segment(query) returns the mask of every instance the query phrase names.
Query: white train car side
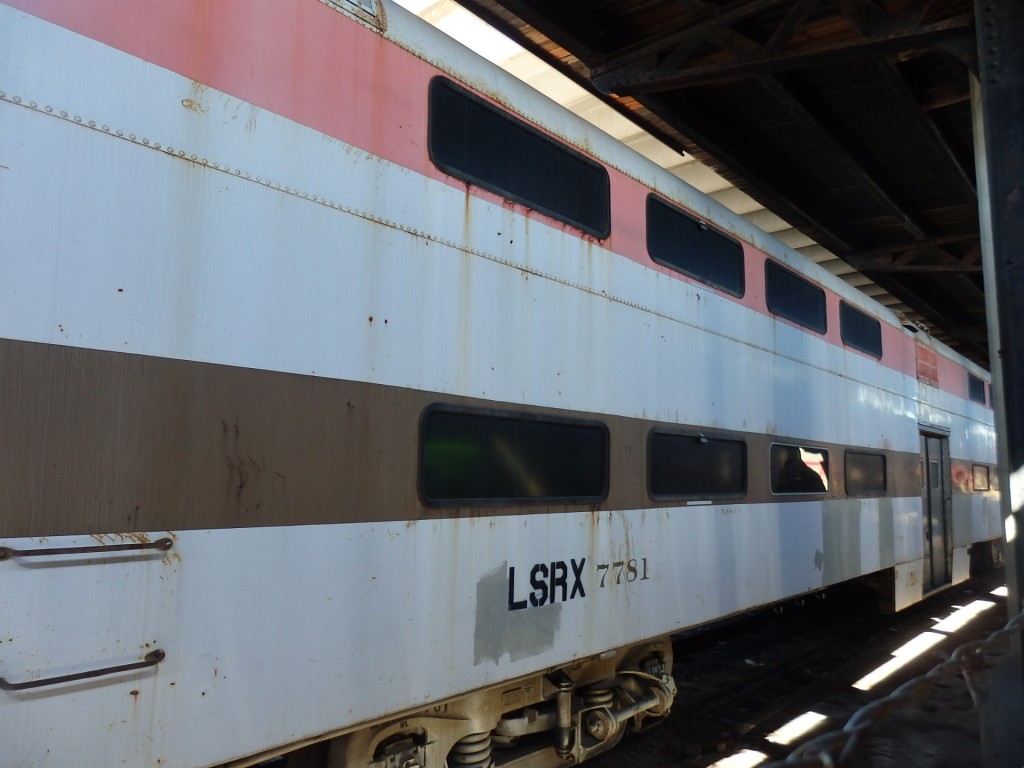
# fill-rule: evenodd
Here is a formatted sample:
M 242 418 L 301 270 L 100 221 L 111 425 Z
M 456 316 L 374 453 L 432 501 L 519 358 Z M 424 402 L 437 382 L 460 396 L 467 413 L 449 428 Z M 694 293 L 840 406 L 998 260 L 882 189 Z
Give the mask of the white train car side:
M 987 374 L 758 230 L 389 3 L 372 0 L 222 0 L 217 3 L 93 0 L 0 0 L 0 292 L 0 737 L 5 763 L 25 768 L 253 765 L 295 751 L 293 766 L 556 766 L 611 748 L 626 730 L 656 723 L 671 707 L 671 633 L 851 579 L 868 578 L 896 610 L 969 575 L 970 558 L 1001 535 Z

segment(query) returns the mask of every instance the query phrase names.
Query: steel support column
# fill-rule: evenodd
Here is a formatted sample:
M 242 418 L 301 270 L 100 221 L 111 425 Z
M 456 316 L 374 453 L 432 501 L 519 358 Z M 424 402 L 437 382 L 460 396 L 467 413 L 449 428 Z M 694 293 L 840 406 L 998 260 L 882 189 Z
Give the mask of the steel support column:
M 975 0 L 977 45 L 977 78 L 972 88 L 982 248 L 989 320 L 993 396 L 996 416 L 1010 616 L 1020 613 L 1024 596 L 1024 45 L 1024 4 L 1019 0 Z M 997 674 L 987 702 L 982 708 L 982 732 L 986 768 L 1021 765 L 1024 755 L 1020 725 L 1024 698 L 1024 666 L 1021 661 L 1021 640 L 1019 636 L 1014 641 L 1006 674 Z

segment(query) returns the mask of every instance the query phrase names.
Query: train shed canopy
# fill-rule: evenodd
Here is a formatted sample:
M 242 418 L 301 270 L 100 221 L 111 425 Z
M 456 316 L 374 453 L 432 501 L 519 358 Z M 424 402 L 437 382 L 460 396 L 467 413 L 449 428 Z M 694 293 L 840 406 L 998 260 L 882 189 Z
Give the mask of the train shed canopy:
M 457 0 L 462 5 L 674 149 L 697 158 L 814 243 L 819 252 L 814 259 L 906 316 L 908 325 L 923 324 L 935 336 L 986 368 L 989 363 L 975 170 L 970 74 L 975 61 L 975 19 L 971 0 L 639 0 L 627 3 L 611 0 Z

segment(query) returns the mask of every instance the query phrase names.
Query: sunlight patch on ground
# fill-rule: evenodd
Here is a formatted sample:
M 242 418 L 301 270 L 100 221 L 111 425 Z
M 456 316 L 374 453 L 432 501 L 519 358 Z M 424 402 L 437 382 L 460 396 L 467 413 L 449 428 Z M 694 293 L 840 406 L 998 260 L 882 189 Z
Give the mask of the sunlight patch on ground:
M 727 757 L 712 764 L 709 768 L 752 768 L 767 760 L 767 755 L 758 751 L 750 750 L 741 750 L 741 751 Z
M 782 745 L 789 745 L 800 739 L 827 720 L 826 716 L 809 710 L 766 736 L 767 741 Z
M 891 653 L 894 658 L 881 665 L 854 683 L 852 687 L 865 691 L 869 690 L 880 683 L 946 638 L 950 634 L 962 628 L 975 619 L 983 612 L 995 606 L 994 602 L 986 600 L 976 600 L 963 607 L 951 606 L 957 609 L 944 618 L 936 619 L 932 630 L 923 632 Z

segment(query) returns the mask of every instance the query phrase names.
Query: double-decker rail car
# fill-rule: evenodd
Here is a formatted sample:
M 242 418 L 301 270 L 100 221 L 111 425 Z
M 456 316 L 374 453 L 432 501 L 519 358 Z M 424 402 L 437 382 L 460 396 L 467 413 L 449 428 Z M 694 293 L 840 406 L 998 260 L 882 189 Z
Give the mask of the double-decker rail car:
M 33 768 L 246 766 L 277 759 L 298 766 L 555 766 L 586 759 L 664 717 L 672 704 L 671 633 L 851 579 L 869 579 L 896 610 L 968 575 L 970 556 L 1000 536 L 987 374 L 760 231 L 385 0 L 132 0 L 1 0 L 0 11 L 0 580 L 0 742 L 5 765 Z

